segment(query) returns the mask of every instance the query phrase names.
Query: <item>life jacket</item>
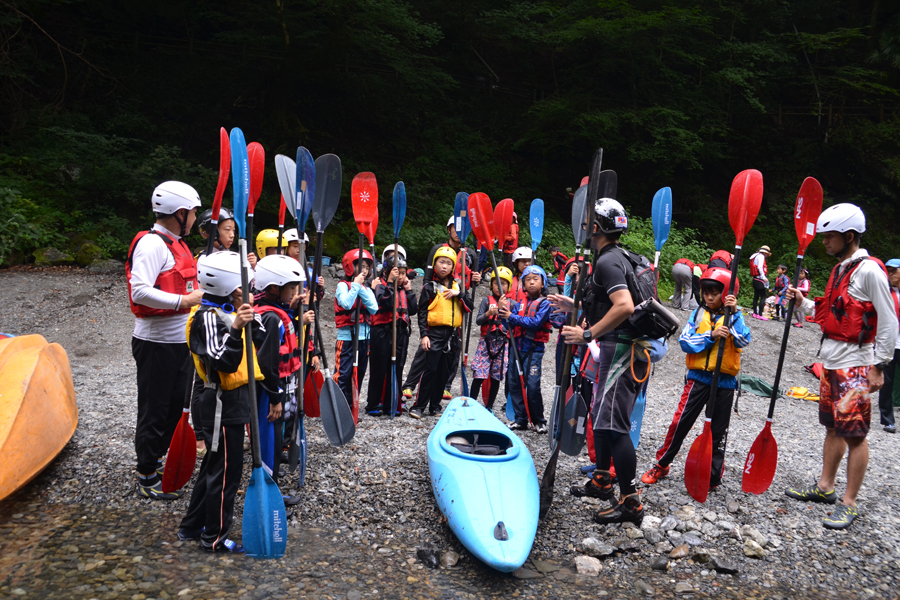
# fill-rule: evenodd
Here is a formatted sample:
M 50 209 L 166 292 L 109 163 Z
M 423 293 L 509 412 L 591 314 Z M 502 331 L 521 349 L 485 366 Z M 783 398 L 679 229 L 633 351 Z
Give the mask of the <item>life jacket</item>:
M 218 385 L 225 391 L 236 389 L 243 385 L 247 385 L 249 381 L 247 362 L 246 344 L 242 344 L 243 350 L 243 357 L 237 370 L 232 373 L 215 372 L 211 382 L 202 358 L 191 351 L 191 354 L 197 373 L 204 382 Z M 234 321 L 234 313 L 227 313 L 220 308 L 204 307 L 213 312 L 230 328 Z M 189 345 L 191 326 L 199 307 L 195 306 L 189 312 L 185 333 Z M 254 374 L 257 381 L 264 379 L 258 364 L 255 347 L 253 351 Z M 244 332 L 242 328 L 241 333 L 243 339 Z
M 565 283 L 566 274 L 571 264 L 577 260 L 578 256 L 574 256 L 568 259 L 563 267 L 560 271 L 557 280 L 557 285 L 563 287 Z M 587 265 L 588 274 L 592 274 L 592 266 L 589 262 L 585 262 L 586 267 Z
M 861 345 L 874 342 L 877 326 L 878 315 L 872 303 L 859 301 L 849 294 L 849 286 L 852 274 L 864 260 L 874 260 L 887 276 L 886 269 L 879 259 L 867 256 L 852 260 L 840 274 L 838 274 L 841 264 L 836 265 L 829 278 L 824 297 L 815 298 L 815 321 L 822 327 L 823 337 L 835 340 Z M 898 307 L 897 297 L 892 295 L 896 311 Z
M 717 342 L 704 352 L 686 354 L 686 364 L 688 369 L 708 371 L 714 371 L 718 356 L 719 343 Z M 721 367 L 721 372 L 730 375 L 737 375 L 741 366 L 741 349 L 735 346 L 733 338 L 730 334 L 725 340 L 724 354 Z M 694 321 L 697 334 L 706 334 L 714 329 L 714 321 L 710 312 L 702 307 L 695 310 Z M 724 316 L 714 320 L 720 323 Z
M 175 239 L 157 230 L 141 231 L 136 235 L 130 246 L 125 266 L 129 300 L 131 310 L 136 317 L 141 318 L 165 316 L 173 316 L 179 314 L 186 314 L 190 312 L 190 308 L 178 309 L 160 309 L 134 303 L 132 299 L 131 274 L 133 255 L 136 244 L 146 235 L 157 235 L 162 239 L 173 256 L 175 263 L 174 267 L 166 271 L 159 273 L 153 287 L 167 293 L 182 295 L 188 295 L 198 288 L 196 264 L 190 250 L 182 238 Z
M 684 264 L 686 265 L 693 271 L 695 265 L 692 261 L 686 258 L 682 258 L 678 260 L 673 264 Z
M 727 269 L 731 269 L 731 259 L 732 261 L 731 253 L 725 250 L 719 250 L 714 252 L 709 261 L 708 268 L 719 267 Z
M 350 309 L 344 309 L 338 302 L 336 294 L 334 304 L 335 308 L 335 324 L 337 328 L 349 327 L 354 325 L 353 313 L 355 309 L 359 308 L 360 314 L 360 322 L 369 325 L 372 321 L 371 316 L 365 308 L 358 297 Z M 350 287 L 351 282 L 344 282 Z
M 514 337 L 524 337 L 535 342 L 546 343 L 549 341 L 552 330 L 552 325 L 548 319 L 538 330 L 518 326 L 514 328 Z M 519 316 L 532 318 L 536 318 L 538 310 L 547 299 L 544 297 L 540 297 L 533 300 L 527 299 L 519 304 Z
M 379 307 L 378 311 L 373 315 L 371 321 L 374 326 L 390 324 L 393 320 L 393 303 L 388 308 Z M 405 291 L 398 286 L 397 291 L 397 315 L 399 320 L 409 323 L 407 299 Z M 386 281 L 382 278 L 380 278 L 381 285 L 387 286 L 393 289 L 393 284 Z
M 560 252 L 554 257 L 554 268 L 558 274 L 562 273 L 564 274 L 562 270 L 564 266 L 568 264 L 569 258 L 565 255 Z
M 461 327 L 462 323 L 462 309 L 460 305 L 461 302 L 458 296 L 447 299 L 440 293 L 447 288 L 435 282 L 437 293 L 427 308 L 428 313 L 427 318 L 428 327 L 437 326 Z M 460 290 L 458 282 L 452 281 L 452 290 Z
M 280 360 L 278 370 L 280 378 L 286 378 L 291 376 L 300 369 L 301 359 L 301 351 L 294 325 L 293 319 L 282 309 L 268 304 L 254 305 L 254 311 L 262 315 L 266 312 L 273 312 L 281 319 L 284 330 L 279 349 Z
M 751 276 L 756 277 L 765 277 L 767 274 L 767 265 L 764 258 L 762 271 L 760 271 L 755 259 L 761 253 L 757 252 L 750 257 L 750 268 Z
M 517 303 L 524 303 L 527 299 L 527 294 L 524 289 L 521 279 L 517 276 L 514 276 L 512 283 L 506 296 Z
M 481 336 L 485 337 L 492 334 L 498 333 L 502 335 L 506 335 L 506 330 L 503 326 L 499 317 L 492 317 L 489 321 L 481 326 Z M 488 297 L 488 308 L 498 305 L 497 299 L 492 295 Z

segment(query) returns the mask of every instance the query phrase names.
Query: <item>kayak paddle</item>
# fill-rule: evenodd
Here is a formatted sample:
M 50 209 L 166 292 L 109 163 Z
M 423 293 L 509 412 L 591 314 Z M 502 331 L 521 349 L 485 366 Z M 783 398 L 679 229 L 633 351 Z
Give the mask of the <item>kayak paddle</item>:
M 276 172 L 277 178 L 282 196 L 286 199 L 294 199 L 292 201 L 285 200 L 285 207 L 294 219 L 297 219 L 296 209 L 297 205 L 296 200 L 296 175 L 297 167 L 292 159 L 279 153 L 275 158 Z
M 397 411 L 399 399 L 399 393 L 396 368 L 397 342 L 398 290 L 397 278 L 395 279 L 393 289 L 394 294 L 392 328 L 391 385 L 390 389 L 391 397 L 389 418 L 393 419 Z M 393 191 L 392 206 L 394 245 L 394 256 L 393 265 L 399 269 L 399 260 L 397 252 L 397 247 L 399 243 L 399 235 L 405 218 L 407 201 L 404 181 L 400 181 L 395 184 Z M 413 325 L 410 320 L 410 327 Z
M 254 215 L 255 207 L 261 195 L 265 166 L 265 153 L 263 147 L 257 142 L 250 142 L 247 147 L 249 166 L 249 198 L 247 212 L 247 238 L 252 247 L 254 243 Z
M 652 224 L 655 240 L 655 247 L 654 270 L 657 270 L 657 279 L 658 277 L 658 266 L 660 254 L 663 246 L 667 240 L 670 230 L 671 225 L 672 197 L 671 188 L 665 187 L 657 191 L 653 198 L 652 205 Z
M 250 428 L 253 470 L 245 494 L 242 527 L 242 540 L 247 556 L 257 558 L 279 558 L 284 555 L 286 547 L 286 513 L 283 497 L 276 483 L 262 466 L 260 451 L 259 422 L 257 416 L 257 406 L 254 350 L 250 323 L 246 323 L 243 333 L 248 374 L 248 385 L 250 405 Z M 242 131 L 238 127 L 231 130 L 231 147 L 233 170 L 234 216 L 239 232 L 239 246 L 241 258 L 241 282 L 243 303 L 248 304 L 250 300 L 248 273 L 249 265 L 247 258 L 247 231 L 245 219 L 249 198 L 249 168 L 247 148 Z
M 469 220 L 467 215 L 468 203 L 468 195 L 464 192 L 458 192 L 455 197 L 454 206 L 454 227 L 461 244 L 461 251 L 459 255 L 462 259 L 461 270 L 463 293 L 467 291 L 466 263 L 468 258 L 466 243 L 470 230 Z M 465 372 L 468 353 L 468 337 L 465 346 L 460 356 L 461 388 L 462 395 L 467 397 L 471 394 Z M 471 324 L 471 317 L 470 313 L 463 313 L 463 327 Z
M 164 493 L 170 493 L 180 489 L 187 484 L 192 476 L 196 462 L 196 434 L 191 426 L 188 418 L 190 414 L 190 405 L 193 393 L 194 377 L 192 372 L 183 407 L 183 412 L 172 438 L 166 460 L 161 484 L 161 488 Z
M 539 245 L 542 240 L 544 224 L 544 203 L 542 199 L 537 198 L 532 201 L 529 213 L 529 222 L 531 238 L 531 245 L 533 256 L 537 251 Z M 537 264 L 535 260 L 532 264 Z
M 208 255 L 212 253 L 214 248 L 214 241 L 217 234 L 217 225 L 221 207 L 223 195 L 227 184 L 231 162 L 230 145 L 229 137 L 227 132 L 224 128 L 220 128 L 220 162 L 218 179 L 216 191 L 213 199 L 211 220 L 209 226 L 206 253 Z
M 707 499 L 711 475 L 712 445 L 711 422 L 715 407 L 715 402 L 724 352 L 725 338 L 721 338 L 717 344 L 717 356 L 710 386 L 710 390 L 702 432 L 692 444 L 685 462 L 685 484 L 688 492 L 696 501 L 703 503 Z M 731 276 L 727 295 L 733 295 L 736 281 L 742 243 L 746 234 L 754 223 L 760 208 L 763 192 L 763 178 L 759 171 L 750 169 L 741 172 L 734 179 L 731 187 L 729 199 L 729 221 L 735 235 L 736 241 L 734 256 L 731 266 Z M 731 308 L 726 306 L 722 325 L 730 328 L 731 318 Z
M 363 261 L 363 251 L 365 238 L 369 235 L 372 223 L 377 214 L 378 191 L 376 178 L 372 172 L 365 172 L 357 174 L 353 179 L 351 186 L 351 198 L 353 215 L 359 232 L 359 246 L 355 274 L 361 273 Z M 358 423 L 359 401 L 358 365 L 361 312 L 364 308 L 361 299 L 357 296 L 353 318 L 353 352 L 354 358 L 352 376 L 352 406 L 354 422 Z M 374 255 L 372 268 L 374 271 Z M 374 231 L 371 236 L 374 240 Z
M 286 205 L 284 196 L 282 194 L 280 198 L 278 230 L 277 247 L 276 253 L 280 255 L 285 253 L 283 250 L 284 246 L 283 241 L 284 224 L 285 220 Z
M 747 493 L 760 494 L 766 491 L 771 485 L 777 468 L 778 448 L 771 429 L 788 339 L 791 328 L 791 321 L 796 299 L 792 298 L 789 302 L 767 417 L 764 427 L 751 446 L 744 465 L 742 480 L 742 490 Z M 803 182 L 796 201 L 794 213 L 794 220 L 798 243 L 798 252 L 791 286 L 796 288 L 806 249 L 815 236 L 817 221 L 822 209 L 823 191 L 819 181 L 809 176 Z

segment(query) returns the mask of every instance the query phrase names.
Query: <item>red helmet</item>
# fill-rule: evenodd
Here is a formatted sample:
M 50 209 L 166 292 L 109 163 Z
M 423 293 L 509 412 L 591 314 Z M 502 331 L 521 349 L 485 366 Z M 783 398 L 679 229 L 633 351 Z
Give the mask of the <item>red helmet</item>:
M 355 249 L 345 253 L 342 259 L 342 265 L 347 277 L 351 277 L 354 272 L 354 266 L 359 256 L 359 249 Z M 370 272 L 374 264 L 371 254 L 367 250 L 363 250 L 363 260 L 369 262 Z
M 705 280 L 715 281 L 724 285 L 723 294 L 726 294 L 731 280 L 731 271 L 720 267 L 714 267 L 706 270 L 701 277 L 701 282 Z M 739 292 L 739 281 L 736 276 L 733 295 L 737 296 Z

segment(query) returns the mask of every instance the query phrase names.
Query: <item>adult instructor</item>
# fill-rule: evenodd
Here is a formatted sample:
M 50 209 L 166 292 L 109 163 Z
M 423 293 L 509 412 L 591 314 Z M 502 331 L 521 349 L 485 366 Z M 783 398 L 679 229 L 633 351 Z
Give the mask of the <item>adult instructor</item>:
M 166 500 L 178 499 L 182 492 L 163 493 L 161 489 L 162 458 L 167 450 L 182 412 L 182 408 L 193 374 L 186 338 L 185 329 L 190 309 L 200 303 L 203 294 L 198 285 L 196 266 L 189 248 L 182 238 L 188 235 L 196 219 L 196 210 L 200 205 L 199 195 L 193 187 L 181 182 L 169 181 L 156 186 L 150 203 L 157 220 L 150 230 L 139 232 L 132 242 L 126 263 L 126 273 L 131 309 L 136 318 L 132 342 L 132 350 L 137 368 L 137 420 L 135 434 L 135 445 L 140 494 L 145 497 Z
M 839 508 L 823 520 L 824 527 L 832 529 L 847 529 L 858 516 L 856 501 L 866 470 L 869 456 L 866 436 L 870 428 L 871 404 L 870 394 L 879 390 L 884 385 L 884 372 L 893 357 L 898 330 L 898 320 L 886 273 L 880 262 L 869 257 L 868 252 L 860 247 L 861 234 L 866 230 L 865 216 L 857 206 L 843 202 L 821 212 L 817 226 L 827 253 L 841 261 L 832 271 L 823 298 L 816 298 L 815 318 L 824 334 L 820 355 L 824 368 L 820 380 L 819 421 L 826 428 L 821 475 L 816 485 L 804 488 L 788 488 L 785 492 L 788 497 L 807 502 L 836 503 L 835 477 L 842 459 L 849 449 L 847 464 L 847 486 Z M 788 294 L 801 298 L 800 291 L 792 286 Z

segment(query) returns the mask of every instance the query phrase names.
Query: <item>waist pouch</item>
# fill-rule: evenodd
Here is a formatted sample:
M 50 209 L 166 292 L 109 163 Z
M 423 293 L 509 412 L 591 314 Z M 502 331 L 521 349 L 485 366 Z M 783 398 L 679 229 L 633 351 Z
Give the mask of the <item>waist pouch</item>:
M 678 330 L 680 324 L 676 316 L 654 298 L 649 298 L 636 306 L 633 314 L 629 317 L 628 321 L 642 336 L 655 339 L 660 338 L 668 338 Z

